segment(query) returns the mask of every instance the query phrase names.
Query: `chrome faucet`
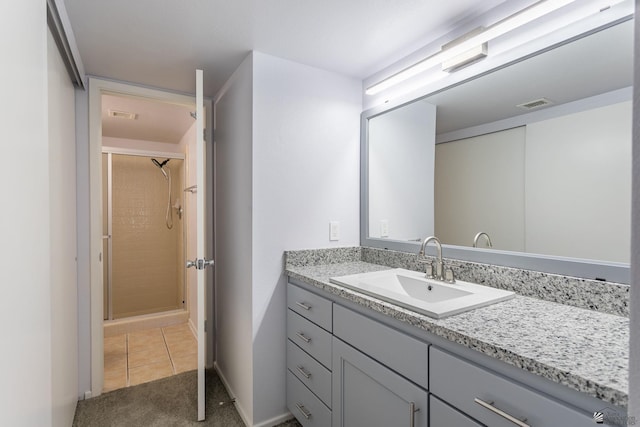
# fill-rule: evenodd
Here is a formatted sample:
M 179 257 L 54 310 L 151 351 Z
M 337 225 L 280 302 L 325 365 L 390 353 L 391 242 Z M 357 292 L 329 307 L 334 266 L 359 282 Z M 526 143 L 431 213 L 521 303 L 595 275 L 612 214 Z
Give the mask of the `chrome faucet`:
M 452 268 L 445 268 L 442 256 L 442 245 L 438 238 L 434 236 L 430 236 L 423 241 L 418 255 L 418 262 L 428 262 L 425 276 L 430 279 L 435 279 L 451 283 L 455 283 L 454 274 Z M 433 241 L 435 243 L 437 251 L 437 256 L 435 268 L 435 273 L 433 263 L 426 260 L 425 249 L 428 244 Z
M 492 248 L 492 244 L 491 240 L 489 236 L 486 232 L 478 232 L 474 238 L 473 245 L 474 248 L 476 248 L 478 243 L 479 238 L 484 235 L 486 238 L 487 242 L 487 246 L 488 248 Z

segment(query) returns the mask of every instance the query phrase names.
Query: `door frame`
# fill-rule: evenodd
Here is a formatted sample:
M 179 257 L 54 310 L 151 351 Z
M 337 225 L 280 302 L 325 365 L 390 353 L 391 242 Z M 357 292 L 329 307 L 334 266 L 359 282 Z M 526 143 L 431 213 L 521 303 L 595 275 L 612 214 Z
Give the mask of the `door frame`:
M 190 106 L 195 109 L 196 97 L 164 90 L 138 86 L 132 84 L 96 78 L 89 78 L 89 102 L 88 106 L 89 130 L 89 212 L 90 242 L 89 252 L 90 284 L 90 371 L 91 395 L 95 397 L 102 393 L 104 382 L 103 290 L 102 235 L 102 150 L 101 95 L 109 94 L 150 99 L 157 101 Z M 212 232 L 213 220 L 213 195 L 209 193 L 206 207 L 207 253 L 213 255 L 213 236 Z M 205 122 L 206 129 L 212 129 L 212 101 L 205 98 L 204 103 L 206 107 Z M 206 165 L 205 176 L 210 183 L 213 176 L 213 163 L 210 156 L 204 160 Z M 205 301 L 207 322 L 211 326 L 213 306 L 210 299 Z M 206 348 L 213 349 L 214 333 L 208 333 Z M 207 368 L 213 364 L 213 354 L 211 350 L 207 354 Z M 209 274 L 208 289 L 213 289 L 213 274 Z M 211 148 L 212 137 L 209 130 L 206 140 Z M 213 295 L 212 291 L 207 295 Z M 208 328 L 209 332 L 214 328 Z

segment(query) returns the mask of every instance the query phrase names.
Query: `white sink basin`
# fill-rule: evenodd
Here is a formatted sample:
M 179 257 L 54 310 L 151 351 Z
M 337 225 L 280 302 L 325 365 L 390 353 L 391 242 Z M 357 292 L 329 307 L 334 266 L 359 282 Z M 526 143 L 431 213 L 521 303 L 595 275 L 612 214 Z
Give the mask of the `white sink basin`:
M 442 318 L 509 299 L 515 296 L 514 292 L 502 290 L 490 287 L 457 280 L 455 284 L 449 284 L 437 280 L 427 279 L 423 273 L 403 269 L 402 268 L 329 278 L 331 282 L 410 309 L 435 318 Z

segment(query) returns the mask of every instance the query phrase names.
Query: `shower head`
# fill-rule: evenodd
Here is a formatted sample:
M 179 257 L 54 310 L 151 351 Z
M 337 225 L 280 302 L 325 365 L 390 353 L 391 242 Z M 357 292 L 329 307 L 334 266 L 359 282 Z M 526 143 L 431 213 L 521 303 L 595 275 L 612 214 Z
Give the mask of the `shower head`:
M 151 160 L 161 171 L 166 179 L 168 179 L 167 173 L 166 172 L 163 167 L 164 167 L 165 164 L 169 162 L 170 159 L 166 159 L 166 160 L 160 163 L 154 158 L 151 159 Z
M 162 168 L 168 163 L 170 159 L 169 158 L 162 162 L 157 161 L 155 158 L 152 158 L 151 160 L 157 167 Z

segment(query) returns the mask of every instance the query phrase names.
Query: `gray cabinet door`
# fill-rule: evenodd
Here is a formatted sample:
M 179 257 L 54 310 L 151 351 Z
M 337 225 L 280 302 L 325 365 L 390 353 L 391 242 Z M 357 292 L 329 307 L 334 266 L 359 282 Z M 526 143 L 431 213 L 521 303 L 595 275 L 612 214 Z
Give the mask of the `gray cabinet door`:
M 483 426 L 470 418 L 441 401 L 432 395 L 430 397 L 430 407 L 429 411 L 430 423 L 430 427 L 481 427 Z
M 414 384 L 338 339 L 333 337 L 333 415 L 332 427 L 428 427 L 428 393 Z

